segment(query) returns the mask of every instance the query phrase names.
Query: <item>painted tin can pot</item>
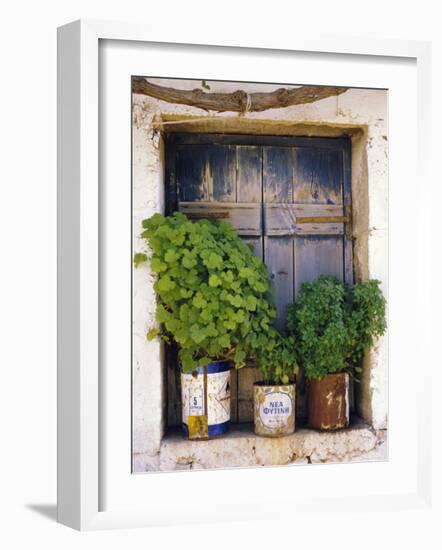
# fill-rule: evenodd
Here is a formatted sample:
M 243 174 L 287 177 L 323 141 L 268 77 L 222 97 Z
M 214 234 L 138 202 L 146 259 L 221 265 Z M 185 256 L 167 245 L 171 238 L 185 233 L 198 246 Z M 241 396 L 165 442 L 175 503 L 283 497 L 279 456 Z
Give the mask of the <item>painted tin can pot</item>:
M 308 380 L 308 421 L 309 427 L 322 430 L 335 430 L 348 427 L 349 423 L 349 376 L 347 372 L 327 375 L 319 379 L 312 379 Z
M 296 388 L 295 384 L 281 385 L 266 385 L 260 382 L 254 384 L 254 421 L 255 433 L 260 436 L 277 437 L 292 434 L 295 430 L 295 402 Z
M 189 373 L 181 372 L 182 414 L 182 426 L 184 436 L 190 439 L 206 439 L 222 435 L 228 431 L 230 424 L 230 363 L 226 361 L 212 362 L 204 367 L 200 367 Z

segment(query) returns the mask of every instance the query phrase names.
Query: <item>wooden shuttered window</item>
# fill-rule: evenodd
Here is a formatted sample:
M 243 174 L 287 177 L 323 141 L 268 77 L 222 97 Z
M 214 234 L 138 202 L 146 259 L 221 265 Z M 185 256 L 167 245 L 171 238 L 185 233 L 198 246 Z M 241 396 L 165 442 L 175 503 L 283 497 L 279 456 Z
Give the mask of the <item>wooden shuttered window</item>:
M 322 274 L 330 274 L 348 282 L 353 281 L 351 227 L 350 141 L 345 138 L 302 138 L 267 136 L 180 134 L 172 134 L 166 137 L 166 183 L 167 213 L 180 210 L 193 219 L 216 218 L 231 223 L 243 240 L 253 245 L 254 253 L 265 261 L 271 277 L 278 314 L 277 323 L 281 328 L 284 324 L 287 305 L 292 302 L 303 281 L 314 279 Z M 244 368 L 232 375 L 232 422 L 251 422 L 253 418 L 253 383 L 260 374 L 253 368 Z M 168 401 L 168 425 L 173 426 L 181 423 L 181 412 L 179 379 L 174 352 L 169 349 L 167 375 Z M 305 400 L 301 383 L 297 409 L 301 417 L 305 411 Z

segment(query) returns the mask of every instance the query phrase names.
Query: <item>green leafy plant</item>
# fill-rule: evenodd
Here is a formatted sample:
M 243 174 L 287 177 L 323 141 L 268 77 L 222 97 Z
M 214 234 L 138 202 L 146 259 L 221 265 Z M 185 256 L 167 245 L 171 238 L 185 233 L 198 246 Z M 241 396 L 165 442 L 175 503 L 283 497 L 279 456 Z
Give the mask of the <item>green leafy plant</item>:
M 365 351 L 373 346 L 377 338 L 385 333 L 386 329 L 386 315 L 385 317 L 386 302 L 381 290 L 379 280 L 369 280 L 364 282 L 360 282 L 346 288 L 346 322 L 348 330 L 348 345 L 349 349 L 348 358 L 349 363 L 356 371 L 360 371 L 360 365 Z
M 327 374 L 345 371 L 361 371 L 360 364 L 365 350 L 371 347 L 377 338 L 386 331 L 385 310 L 385 300 L 377 280 L 371 280 L 350 285 L 345 285 L 336 278 L 329 276 L 321 276 L 317 280 L 303 283 L 296 302 L 289 307 L 287 321 L 289 333 L 296 338 L 297 345 L 296 350 L 299 364 L 304 368 L 307 378 L 321 378 Z
M 266 344 L 257 352 L 256 363 L 263 377 L 263 382 L 269 385 L 287 384 L 292 381 L 299 370 L 295 349 L 295 339 L 293 335 L 289 336 L 284 336 L 275 329 L 269 335 Z
M 148 334 L 149 340 L 157 336 L 168 342 L 175 341 L 179 349 L 179 357 L 184 370 L 189 371 L 213 361 L 223 359 L 231 360 L 240 368 L 246 360 L 271 344 L 275 329 L 271 326 L 276 314 L 271 296 L 269 276 L 263 262 L 252 254 L 251 247 L 243 242 L 229 224 L 214 220 L 191 221 L 180 212 L 168 217 L 157 214 L 142 222 L 144 230 L 141 235 L 149 244 L 152 253 L 150 257 L 143 253 L 134 254 L 135 267 L 148 260 L 152 270 L 156 275 L 154 286 L 158 298 L 156 317 L 159 326 L 151 329 Z

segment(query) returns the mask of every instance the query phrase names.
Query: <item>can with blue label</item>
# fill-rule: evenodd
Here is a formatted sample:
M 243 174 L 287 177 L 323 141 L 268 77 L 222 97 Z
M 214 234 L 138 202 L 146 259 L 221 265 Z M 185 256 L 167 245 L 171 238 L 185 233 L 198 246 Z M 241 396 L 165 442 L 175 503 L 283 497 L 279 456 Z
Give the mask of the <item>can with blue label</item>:
M 190 439 L 206 439 L 223 435 L 228 431 L 230 424 L 230 361 L 217 361 L 196 369 L 191 372 L 181 372 L 182 409 L 182 424 L 184 436 Z
M 292 434 L 295 430 L 295 402 L 296 388 L 295 384 L 279 385 L 267 385 L 261 382 L 254 383 L 254 419 L 255 433 L 260 436 L 277 437 Z

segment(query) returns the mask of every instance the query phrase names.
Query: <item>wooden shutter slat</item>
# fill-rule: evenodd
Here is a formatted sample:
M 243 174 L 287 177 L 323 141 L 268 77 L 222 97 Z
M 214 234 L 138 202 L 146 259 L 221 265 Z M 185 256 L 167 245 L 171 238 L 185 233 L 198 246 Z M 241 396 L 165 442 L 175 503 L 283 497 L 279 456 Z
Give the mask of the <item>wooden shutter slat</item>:
M 261 205 L 262 197 L 262 148 L 259 146 L 255 147 L 245 146 L 238 146 L 237 155 L 237 202 L 242 203 L 247 202 L 258 203 L 260 210 L 260 216 L 262 215 Z M 238 379 L 238 388 L 237 403 L 238 421 L 242 423 L 247 422 L 253 422 L 254 415 L 253 404 L 253 386 L 254 382 L 260 379 L 260 370 L 249 366 L 239 369 L 237 373 Z M 251 237 L 243 236 L 243 241 L 253 246 L 254 254 L 262 259 L 263 253 L 262 221 L 260 217 L 260 236 Z
M 237 146 L 237 202 L 242 203 L 244 202 L 261 203 L 262 197 L 262 148 L 258 146 Z
M 191 219 L 200 219 L 204 218 L 211 219 L 219 219 L 228 222 L 232 225 L 239 235 L 248 236 L 261 236 L 261 205 L 258 203 L 236 203 L 214 202 L 179 202 L 178 209 Z
M 320 204 L 326 205 L 331 203 L 336 204 L 342 203 L 342 151 L 314 147 L 295 147 L 294 178 L 294 202 L 319 205 Z
M 344 215 L 344 208 L 342 204 L 325 204 L 321 205 L 315 204 L 304 204 L 294 203 L 294 210 L 297 218 L 308 217 L 319 217 L 336 216 L 340 216 Z
M 303 223 L 297 225 L 295 233 L 297 236 L 310 235 L 344 235 L 344 223 Z
M 293 268 L 293 255 L 294 251 L 293 244 L 293 238 L 287 237 L 266 237 L 265 242 L 265 254 L 266 262 L 272 280 L 275 304 L 277 309 L 277 314 L 276 324 L 279 329 L 285 328 L 287 305 L 293 302 L 293 279 L 294 275 Z
M 300 205 L 292 203 L 271 203 L 264 205 L 264 221 L 265 235 L 270 236 L 311 235 L 343 234 L 344 230 L 344 223 L 350 222 L 350 215 L 344 215 L 344 207 L 341 205 Z
M 296 228 L 296 215 L 293 203 L 270 203 L 264 205 L 264 219 L 265 235 L 270 236 L 282 236 L 295 234 Z

